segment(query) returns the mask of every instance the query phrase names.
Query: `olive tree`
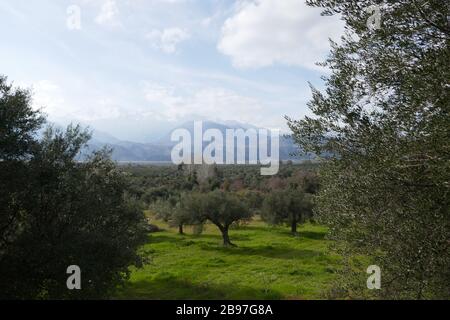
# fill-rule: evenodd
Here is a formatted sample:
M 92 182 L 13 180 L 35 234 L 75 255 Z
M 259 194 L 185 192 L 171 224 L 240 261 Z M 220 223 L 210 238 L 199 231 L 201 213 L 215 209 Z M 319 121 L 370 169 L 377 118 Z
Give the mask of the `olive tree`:
M 27 91 L 14 91 L 0 79 L 0 155 L 1 216 L 0 243 L 0 299 L 39 299 L 94 298 L 107 297 L 128 277 L 130 265 L 139 265 L 141 259 L 136 250 L 146 239 L 143 213 L 137 202 L 128 196 L 129 183 L 126 177 L 110 159 L 110 154 L 106 149 L 88 155 L 80 162 L 80 154 L 90 137 L 90 133 L 77 126 L 69 126 L 65 131 L 49 127 L 38 140 L 37 130 L 44 119 L 39 112 L 33 111 L 30 105 L 31 97 Z M 67 268 L 72 265 L 80 266 L 82 273 L 82 290 L 67 290 Z
M 197 221 L 197 217 L 188 210 L 182 207 L 186 200 L 184 200 L 187 195 L 183 194 L 179 196 L 173 196 L 166 200 L 158 200 L 150 205 L 150 209 L 155 212 L 157 217 L 161 219 L 167 223 L 172 227 L 177 227 L 180 235 L 184 234 L 184 226 L 189 225 L 197 225 L 201 223 Z
M 231 193 L 218 190 L 207 193 L 196 193 L 188 195 L 182 200 L 181 209 L 190 214 L 193 220 L 199 222 L 208 220 L 216 226 L 221 232 L 224 246 L 235 246 L 230 240 L 229 233 L 230 226 L 234 223 L 244 219 L 249 219 L 251 215 L 250 211 L 243 201 L 242 201 L 235 195 Z
M 31 107 L 31 96 L 29 90 L 18 88 L 14 88 L 12 84 L 8 83 L 7 78 L 0 74 L 0 262 L 6 246 L 14 240 L 19 232 L 21 227 L 21 220 L 19 212 L 21 212 L 21 205 L 26 198 L 23 188 L 28 182 L 28 178 L 25 170 L 26 164 L 25 160 L 29 158 L 32 151 L 37 142 L 35 135 L 37 130 L 40 129 L 44 121 L 43 117 L 38 111 L 34 111 Z
M 324 15 L 339 15 L 345 24 L 346 32 L 339 44 L 333 42 L 331 54 L 324 64 L 330 70 L 323 92 L 312 87 L 313 99 L 308 103 L 313 115 L 299 120 L 287 119 L 295 140 L 305 150 L 321 156 L 326 160 L 321 168 L 321 189 L 317 198 L 317 214 L 321 221 L 330 226 L 330 236 L 345 257 L 364 255 L 370 257 L 371 262 L 380 266 L 383 274 L 382 288 L 374 293 L 380 297 L 397 298 L 449 298 L 450 260 L 448 236 L 450 232 L 449 200 L 450 160 L 449 152 L 450 120 L 449 112 L 450 100 L 448 79 L 450 79 L 450 27 L 448 23 L 448 2 L 439 0 L 408 0 L 386 1 L 364 0 L 307 0 L 308 5 L 324 8 Z M 365 294 L 365 267 L 356 275 L 350 267 L 343 275 L 345 279 L 342 294 L 354 294 L 358 297 Z M 375 8 L 379 8 L 380 28 L 371 27 Z M 358 283 L 352 284 L 353 279 L 358 279 Z
M 261 216 L 263 219 L 271 224 L 277 224 L 286 223 L 290 226 L 292 234 L 297 234 L 297 225 L 306 221 L 306 219 L 310 218 L 312 214 L 312 202 L 311 195 L 306 193 L 299 189 L 286 189 L 273 192 L 267 195 L 263 203 Z

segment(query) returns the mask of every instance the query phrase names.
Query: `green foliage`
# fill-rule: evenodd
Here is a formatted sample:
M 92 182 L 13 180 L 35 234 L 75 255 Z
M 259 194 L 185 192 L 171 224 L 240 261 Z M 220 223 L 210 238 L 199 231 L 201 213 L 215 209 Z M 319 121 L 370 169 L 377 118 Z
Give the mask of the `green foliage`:
M 260 194 L 271 191 L 270 183 L 273 177 L 260 175 L 260 166 L 248 165 L 233 165 L 203 166 L 173 165 L 126 165 L 121 168 L 130 175 L 132 187 L 131 192 L 147 206 L 159 200 L 167 200 L 171 198 L 178 198 L 183 193 L 194 191 L 203 193 L 219 189 L 226 191 L 236 191 L 240 193 L 250 191 Z M 318 180 L 316 173 L 318 164 L 309 162 L 299 164 L 281 165 L 279 174 L 275 177 L 280 180 L 283 186 L 300 187 L 311 193 L 317 192 Z
M 171 197 L 167 200 L 158 200 L 150 205 L 150 210 L 155 213 L 157 218 L 161 219 L 173 227 L 178 227 L 180 235 L 184 233 L 183 226 L 188 225 L 201 225 L 202 221 L 198 221 L 197 217 L 191 212 L 184 207 L 186 203 L 190 198 L 185 194 L 183 194 L 179 197 Z
M 228 236 L 229 228 L 245 223 L 248 218 L 255 214 L 260 214 L 264 198 L 272 189 L 274 184 L 279 189 L 290 188 L 312 193 L 317 191 L 319 182 L 316 174 L 317 164 L 307 162 L 303 164 L 296 164 L 290 163 L 281 165 L 279 173 L 276 177 L 260 176 L 260 166 L 244 165 L 208 165 L 192 165 L 166 166 L 136 165 L 123 167 L 131 176 L 133 187 L 133 193 L 161 219 L 168 223 L 179 228 L 179 234 L 184 232 L 183 226 L 192 225 L 200 231 L 202 223 L 207 220 L 212 221 L 223 231 L 224 245 L 231 245 Z M 231 213 L 236 206 L 236 216 L 229 221 L 222 220 Z M 229 206 L 223 212 L 217 213 L 221 202 Z
M 0 298 L 33 299 L 97 298 L 106 297 L 127 277 L 129 264 L 139 265 L 140 259 L 136 252 L 138 247 L 146 240 L 142 210 L 136 202 L 127 195 L 128 183 L 126 176 L 111 161 L 107 149 L 88 156 L 82 163 L 76 159 L 91 136 L 77 126 L 69 126 L 66 131 L 56 130 L 50 127 L 44 132 L 41 140 L 29 140 L 36 135 L 37 119 L 41 119 L 39 113 L 30 110 L 30 97 L 16 100 L 2 97 L 1 110 L 7 109 L 6 113 L 15 114 L 10 109 L 25 110 L 17 114 L 19 118 L 6 125 L 14 132 L 21 132 L 19 139 L 10 139 L 2 145 L 1 155 L 9 155 L 0 161 L 0 173 L 3 177 L 8 176 L 8 180 L 0 179 L 1 192 L 0 197 L 1 206 L 0 287 Z M 78 265 L 82 272 L 82 290 L 68 290 L 66 285 L 67 275 L 66 270 L 69 265 Z M 24 154 L 28 153 L 26 159 L 11 159 L 11 155 L 19 156 L 18 149 Z M 27 126 L 28 131 L 20 127 L 15 130 L 16 124 L 31 122 L 35 124 Z M 14 174 L 8 172 L 11 168 L 15 169 Z
M 209 193 L 195 193 L 184 196 L 181 201 L 180 208 L 186 215 L 190 216 L 192 220 L 200 223 L 208 220 L 218 227 L 222 234 L 224 246 L 234 245 L 230 241 L 228 232 L 231 225 L 234 223 L 244 219 L 248 219 L 251 217 L 251 213 L 247 206 L 235 195 L 230 193 L 217 190 Z
M 32 110 L 31 106 L 31 96 L 29 91 L 24 89 L 16 88 L 7 83 L 7 78 L 0 75 L 0 161 L 5 160 L 14 160 L 21 159 L 29 155 L 35 143 L 35 132 L 40 128 L 44 121 L 44 119 L 40 113 Z
M 39 112 L 33 111 L 30 105 L 31 99 L 29 91 L 18 88 L 14 89 L 12 85 L 7 83 L 7 78 L 0 75 L 0 259 L 9 243 L 15 240 L 17 234 L 23 229 L 21 216 L 22 212 L 21 203 L 25 200 L 27 196 L 23 189 L 28 183 L 26 164 L 23 160 L 28 159 L 32 151 L 36 144 L 35 135 L 36 131 L 40 128 L 44 120 Z
M 238 193 L 240 200 L 244 202 L 249 209 L 250 210 L 255 214 L 259 214 L 264 200 L 264 195 L 263 193 L 259 191 L 250 190 L 246 190 Z
M 266 221 L 272 224 L 288 223 L 291 227 L 291 232 L 296 235 L 297 231 L 297 223 L 303 223 L 312 216 L 312 202 L 311 195 L 306 193 L 299 189 L 287 189 L 285 190 L 276 191 L 267 195 L 264 200 L 261 217 Z
M 383 298 L 450 298 L 450 257 L 448 239 L 450 232 L 449 201 L 450 161 L 449 153 L 450 121 L 449 112 L 450 98 L 448 86 L 450 53 L 449 44 L 448 5 L 445 1 L 403 0 L 386 2 L 363 0 L 308 0 L 309 4 L 324 8 L 326 14 L 340 14 L 346 25 L 347 32 L 340 45 L 335 44 L 326 65 L 332 70 L 327 79 L 324 93 L 313 88 L 313 100 L 308 104 L 314 115 L 298 121 L 288 119 L 296 141 L 306 150 L 330 158 L 320 172 L 322 185 L 317 200 L 319 218 L 330 226 L 331 238 L 338 241 L 337 248 L 350 257 L 358 254 L 369 255 L 373 263 L 381 267 L 383 277 L 382 288 L 376 293 Z M 366 25 L 369 14 L 365 9 L 374 4 L 381 4 L 381 30 L 369 30 Z M 346 290 L 358 298 L 362 294 L 350 286 L 353 278 L 353 272 L 343 272 L 347 282 Z

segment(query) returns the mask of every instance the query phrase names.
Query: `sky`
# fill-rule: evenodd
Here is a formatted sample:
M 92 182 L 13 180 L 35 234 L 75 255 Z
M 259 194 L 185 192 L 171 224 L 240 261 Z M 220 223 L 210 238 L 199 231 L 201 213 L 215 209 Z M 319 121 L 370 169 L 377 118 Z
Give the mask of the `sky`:
M 0 74 L 6 75 L 15 85 L 33 89 L 33 106 L 46 113 L 50 121 L 64 125 L 74 122 L 108 133 L 120 139 L 139 142 L 150 142 L 180 124 L 191 120 L 236 121 L 266 128 L 287 131 L 284 115 L 300 118 L 310 113 L 306 105 L 311 97 L 308 81 L 320 89 L 324 85 L 320 77 L 328 72 L 314 63 L 325 60 L 330 49 L 329 38 L 337 41 L 343 32 L 343 24 L 338 18 L 321 16 L 321 9 L 307 7 L 302 0 L 43 0 L 0 0 Z

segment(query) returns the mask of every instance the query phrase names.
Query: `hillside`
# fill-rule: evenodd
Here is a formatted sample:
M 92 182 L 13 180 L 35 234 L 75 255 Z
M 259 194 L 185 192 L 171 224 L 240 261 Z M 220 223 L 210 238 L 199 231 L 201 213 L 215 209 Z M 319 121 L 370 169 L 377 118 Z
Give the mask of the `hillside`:
M 158 139 L 149 143 L 140 143 L 128 141 L 123 141 L 103 132 L 94 130 L 93 138 L 89 145 L 90 150 L 95 150 L 99 149 L 105 145 L 113 149 L 113 159 L 117 161 L 126 162 L 144 162 L 148 161 L 171 162 L 171 150 L 178 142 L 171 142 L 171 133 L 176 129 L 182 128 L 188 130 L 193 137 L 193 122 L 188 122 L 165 133 Z M 311 156 L 292 156 L 293 153 L 297 152 L 297 148 L 290 136 L 280 136 L 280 160 L 298 160 L 311 159 Z M 246 124 L 241 124 L 237 122 L 231 122 L 223 124 L 210 121 L 205 121 L 203 124 L 203 131 L 213 128 L 219 130 L 224 136 L 227 129 L 242 129 L 246 130 L 250 128 L 257 129 L 257 127 Z M 206 142 L 203 147 L 206 147 Z

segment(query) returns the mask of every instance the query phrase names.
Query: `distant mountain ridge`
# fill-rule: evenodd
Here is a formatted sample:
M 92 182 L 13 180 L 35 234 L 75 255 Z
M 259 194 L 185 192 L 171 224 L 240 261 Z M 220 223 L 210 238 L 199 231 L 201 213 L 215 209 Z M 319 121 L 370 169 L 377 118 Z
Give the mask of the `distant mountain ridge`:
M 105 146 L 107 146 L 113 149 L 112 157 L 114 161 L 127 162 L 171 162 L 171 152 L 173 148 L 178 142 L 171 141 L 171 135 L 174 130 L 183 128 L 189 131 L 193 138 L 194 126 L 194 121 L 185 123 L 171 130 L 155 141 L 150 143 L 140 143 L 120 140 L 107 133 L 101 132 L 94 129 L 93 133 L 93 137 L 89 144 L 89 151 L 97 150 Z M 292 156 L 292 154 L 298 152 L 298 149 L 290 136 L 280 136 L 280 160 L 296 160 L 311 159 L 311 156 Z M 202 121 L 203 131 L 210 129 L 218 129 L 225 136 L 226 129 L 259 129 L 258 127 L 233 121 L 221 123 L 210 121 Z

